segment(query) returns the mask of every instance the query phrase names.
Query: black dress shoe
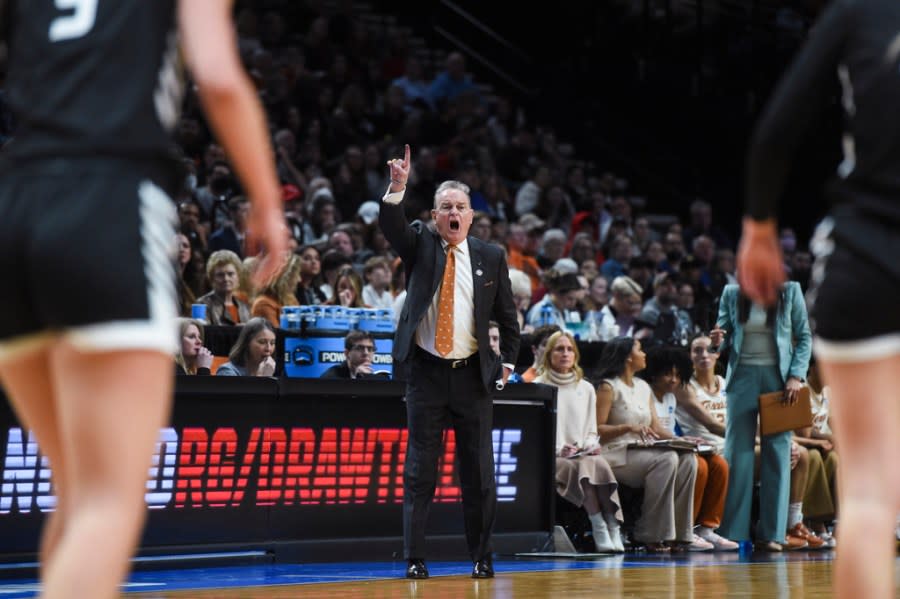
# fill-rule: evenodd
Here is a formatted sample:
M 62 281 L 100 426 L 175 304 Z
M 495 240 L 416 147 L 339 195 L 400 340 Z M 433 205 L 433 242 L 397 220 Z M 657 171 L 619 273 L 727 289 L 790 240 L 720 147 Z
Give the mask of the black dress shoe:
M 429 572 L 423 559 L 409 559 L 406 572 L 406 578 L 411 579 L 425 579 L 429 578 Z
M 490 559 L 486 558 L 475 561 L 474 564 L 472 574 L 472 578 L 479 579 L 490 578 L 494 578 L 494 570 Z

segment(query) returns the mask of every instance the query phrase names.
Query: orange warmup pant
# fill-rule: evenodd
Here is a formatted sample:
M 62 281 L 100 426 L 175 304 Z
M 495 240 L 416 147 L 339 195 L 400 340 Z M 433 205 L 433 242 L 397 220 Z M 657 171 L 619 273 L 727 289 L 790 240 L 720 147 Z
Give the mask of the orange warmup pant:
M 694 523 L 714 529 L 718 528 L 721 523 L 728 484 L 729 469 L 726 461 L 723 456 L 716 454 L 712 455 L 697 456 L 697 471 L 694 495 Z

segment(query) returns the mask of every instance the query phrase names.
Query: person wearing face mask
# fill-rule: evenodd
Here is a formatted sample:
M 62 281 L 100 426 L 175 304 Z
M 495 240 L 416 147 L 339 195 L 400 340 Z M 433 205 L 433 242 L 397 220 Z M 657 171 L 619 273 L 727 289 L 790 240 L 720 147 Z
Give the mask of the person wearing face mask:
M 407 295 L 398 322 L 393 349 L 394 362 L 409 366 L 406 394 L 408 441 L 404 472 L 404 556 L 407 560 L 406 576 L 415 580 L 429 577 L 425 559 L 425 531 L 428 509 L 435 491 L 442 436 L 447 423 L 451 421 L 456 435 L 467 545 L 473 563 L 472 578 L 493 578 L 491 538 L 496 508 L 496 488 L 492 433 L 492 390 L 505 385 L 515 363 L 519 347 L 519 327 L 504 250 L 468 235 L 473 217 L 468 186 L 458 181 L 445 181 L 436 188 L 430 225 L 418 220 L 408 224 L 402 204 L 410 171 L 410 148 L 406 144 L 403 158 L 388 161 L 391 182 L 379 210 L 379 223 L 384 234 L 403 261 L 407 272 Z M 489 320 L 498 322 L 500 333 L 500 356 L 491 351 L 489 340 Z

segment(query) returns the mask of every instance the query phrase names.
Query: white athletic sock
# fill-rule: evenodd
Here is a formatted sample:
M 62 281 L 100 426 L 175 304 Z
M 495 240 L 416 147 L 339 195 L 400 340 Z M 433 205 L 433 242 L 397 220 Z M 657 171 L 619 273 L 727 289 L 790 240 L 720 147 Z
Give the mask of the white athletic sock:
M 788 529 L 793 528 L 797 523 L 802 521 L 803 517 L 802 510 L 802 502 L 795 503 L 789 503 L 788 524 Z

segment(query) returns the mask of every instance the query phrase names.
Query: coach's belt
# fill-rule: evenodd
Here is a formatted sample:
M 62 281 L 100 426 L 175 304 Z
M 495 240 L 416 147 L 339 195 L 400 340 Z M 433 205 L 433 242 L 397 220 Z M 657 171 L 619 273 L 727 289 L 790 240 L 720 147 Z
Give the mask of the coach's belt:
M 437 364 L 452 369 L 460 369 L 475 364 L 478 358 L 478 354 L 477 352 L 466 358 L 460 359 L 447 359 L 441 358 L 421 348 L 417 348 L 417 353 L 423 360 Z

